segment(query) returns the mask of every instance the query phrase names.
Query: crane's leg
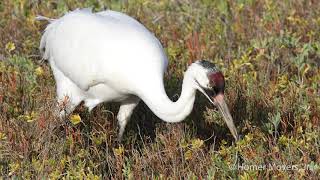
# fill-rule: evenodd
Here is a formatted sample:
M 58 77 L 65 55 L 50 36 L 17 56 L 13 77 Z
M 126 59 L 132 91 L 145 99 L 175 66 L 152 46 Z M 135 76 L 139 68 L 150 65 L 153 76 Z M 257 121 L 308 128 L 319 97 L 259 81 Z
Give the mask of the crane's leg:
M 138 97 L 132 97 L 127 100 L 123 102 L 122 103 L 119 110 L 117 117 L 119 125 L 119 128 L 118 141 L 121 142 L 124 131 L 127 123 L 129 119 L 130 119 L 134 109 L 138 104 L 140 100 Z
M 75 84 L 68 78 L 57 68 L 55 66 L 52 62 L 51 65 L 56 82 L 57 94 L 58 105 L 57 109 L 58 113 L 63 120 L 67 115 L 68 115 L 75 109 L 77 105 L 79 105 L 84 98 L 85 97 L 83 91 Z

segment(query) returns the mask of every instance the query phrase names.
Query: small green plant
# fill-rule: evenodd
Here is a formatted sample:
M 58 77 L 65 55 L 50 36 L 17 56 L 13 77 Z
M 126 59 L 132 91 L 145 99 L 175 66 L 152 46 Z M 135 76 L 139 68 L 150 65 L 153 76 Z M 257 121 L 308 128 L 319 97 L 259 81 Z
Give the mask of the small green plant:
M 265 179 L 265 177 L 275 177 L 281 179 L 317 179 L 320 174 L 320 137 L 320 90 L 320 1 L 310 1 L 303 3 L 298 0 L 287 1 L 265 0 L 239 0 L 235 1 L 211 0 L 194 1 L 190 0 L 177 1 L 163 0 L 159 1 L 143 0 L 118 1 L 114 0 L 103 1 L 95 0 L 78 1 L 74 0 L 55 1 L 51 0 L 34 1 L 18 0 L 2 0 L 0 6 L 0 24 L 0 176 L 9 179 L 146 179 L 202 179 Z M 226 82 L 225 97 L 238 130 L 242 137 L 238 142 L 234 142 L 220 116 L 214 108 L 205 103 L 204 97 L 198 95 L 193 111 L 184 123 L 174 124 L 166 124 L 158 120 L 142 102 L 139 106 L 136 115 L 128 125 L 123 144 L 119 145 L 115 140 L 117 130 L 116 105 L 102 105 L 96 108 L 90 113 L 80 105 L 71 116 L 62 120 L 56 116 L 55 83 L 49 65 L 41 60 L 38 48 L 41 34 L 47 24 L 33 20 L 36 15 L 58 18 L 70 10 L 86 7 L 93 8 L 93 12 L 108 9 L 124 12 L 135 18 L 151 30 L 164 46 L 169 59 L 169 64 L 166 76 L 168 93 L 173 100 L 177 99 L 184 72 L 189 64 L 198 59 L 210 59 L 224 72 Z

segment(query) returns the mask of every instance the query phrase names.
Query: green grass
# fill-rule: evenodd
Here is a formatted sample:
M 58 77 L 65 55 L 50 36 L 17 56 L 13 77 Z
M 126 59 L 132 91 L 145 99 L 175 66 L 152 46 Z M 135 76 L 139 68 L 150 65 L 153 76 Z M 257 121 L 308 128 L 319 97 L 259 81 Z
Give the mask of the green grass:
M 61 1 L 45 0 L 41 1 L 33 0 L 2 0 L 0 5 L 0 175 L 4 178 L 33 179 L 37 178 L 68 179 L 88 178 L 143 179 L 176 179 L 180 178 L 193 179 L 203 178 L 208 179 L 217 178 L 261 179 L 265 177 L 277 179 L 312 178 L 316 179 L 320 173 L 320 1 L 239 0 L 235 1 L 211 0 L 194 1 L 190 0 L 169 1 L 130 0 L 84 1 L 69 0 Z M 41 60 L 38 48 L 40 38 L 46 24 L 42 22 L 35 22 L 34 17 L 39 14 L 50 17 L 61 17 L 65 12 L 82 7 L 92 7 L 95 12 L 107 8 L 124 12 L 139 20 L 159 38 L 166 50 L 170 61 L 166 81 L 168 95 L 175 101 L 180 92 L 183 73 L 189 64 L 198 59 L 209 59 L 220 67 L 227 79 L 226 94 L 230 110 L 242 139 L 235 144 L 219 113 L 213 109 L 202 95 L 198 94 L 192 114 L 183 123 L 167 124 L 156 118 L 148 108 L 141 102 L 127 128 L 122 146 L 116 143 L 117 123 L 115 117 L 119 105 L 114 103 L 100 105 L 90 114 L 83 106 L 79 106 L 74 114 L 80 114 L 82 121 L 78 124 L 72 124 L 68 118 L 64 120 L 55 117 L 53 108 L 56 104 L 55 97 L 55 83 L 49 65 Z

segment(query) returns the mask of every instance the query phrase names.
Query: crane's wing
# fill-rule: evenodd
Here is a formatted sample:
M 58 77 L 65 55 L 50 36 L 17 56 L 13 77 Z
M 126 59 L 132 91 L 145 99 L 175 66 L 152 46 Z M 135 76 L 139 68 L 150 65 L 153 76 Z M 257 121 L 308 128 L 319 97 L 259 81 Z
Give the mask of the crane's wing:
M 119 21 L 126 22 L 127 24 L 130 23 L 136 26 L 139 26 L 145 28 L 142 24 L 135 19 L 123 13 L 110 10 L 108 10 L 104 11 L 98 12 L 95 14 L 100 15 L 106 17 L 111 17 L 118 20 Z
M 51 21 L 47 27 L 41 39 L 40 48 L 43 52 L 43 58 L 48 59 L 50 63 L 54 62 L 55 66 L 67 77 L 82 89 L 87 90 L 91 87 L 100 83 L 105 83 L 126 89 L 133 89 L 138 86 L 139 82 L 153 81 L 152 75 L 156 78 L 162 78 L 168 63 L 167 58 L 160 43 L 154 35 L 136 20 L 124 14 L 113 11 L 105 11 L 97 13 L 92 13 L 89 9 L 84 10 L 75 10 L 58 19 Z
M 115 11 L 110 10 L 106 10 L 104 11 L 98 12 L 95 14 L 110 18 L 111 17 L 119 21 L 124 22 L 128 24 L 131 24 L 140 28 L 146 29 L 147 28 L 140 23 L 140 22 L 133 18 L 123 13 Z M 168 62 L 167 58 L 165 58 L 163 64 L 164 62 L 164 72 L 166 72 L 168 64 Z

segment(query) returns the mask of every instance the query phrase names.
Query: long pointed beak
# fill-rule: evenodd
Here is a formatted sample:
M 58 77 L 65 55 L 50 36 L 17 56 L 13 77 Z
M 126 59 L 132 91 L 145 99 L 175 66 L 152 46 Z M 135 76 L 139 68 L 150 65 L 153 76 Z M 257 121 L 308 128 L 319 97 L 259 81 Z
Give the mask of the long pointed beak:
M 224 95 L 223 94 L 219 94 L 214 97 L 213 96 L 214 105 L 216 105 L 221 113 L 222 113 L 224 119 L 231 133 L 237 142 L 238 138 L 238 134 L 234 124 L 233 119 L 230 113 L 226 103 L 224 99 Z
M 233 119 L 231 115 L 227 106 L 227 105 L 224 100 L 224 96 L 223 94 L 219 94 L 211 98 L 209 96 L 202 88 L 198 88 L 207 98 L 213 105 L 218 107 L 219 111 L 221 112 L 226 123 L 231 133 L 237 142 L 239 139 L 239 137 L 233 121 Z

